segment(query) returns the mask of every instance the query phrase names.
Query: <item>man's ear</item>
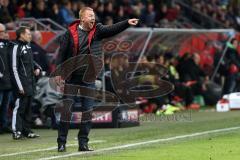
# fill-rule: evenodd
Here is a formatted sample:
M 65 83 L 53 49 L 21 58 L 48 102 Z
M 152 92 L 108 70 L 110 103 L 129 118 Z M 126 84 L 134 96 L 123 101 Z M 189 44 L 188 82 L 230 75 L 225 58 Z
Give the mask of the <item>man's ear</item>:
M 80 18 L 80 22 L 83 23 L 85 21 L 84 18 Z
M 22 32 L 19 36 L 19 38 L 22 38 L 23 33 Z

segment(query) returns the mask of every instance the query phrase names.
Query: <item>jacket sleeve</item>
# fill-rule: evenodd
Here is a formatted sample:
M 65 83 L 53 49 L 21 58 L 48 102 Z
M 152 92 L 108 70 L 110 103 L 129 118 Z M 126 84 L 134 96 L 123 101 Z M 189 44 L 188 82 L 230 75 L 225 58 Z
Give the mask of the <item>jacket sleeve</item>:
M 0 51 L 0 80 L 4 75 L 3 76 L 4 68 L 4 64 L 2 56 L 1 58 L 2 54 L 1 56 L 2 53 Z
M 42 67 L 35 61 L 33 61 L 34 69 L 34 70 L 39 69 L 42 71 Z
M 20 54 L 20 50 L 18 49 L 18 45 L 14 45 L 11 59 L 11 67 L 13 75 L 13 79 L 15 83 L 19 90 L 24 90 L 23 88 L 22 83 L 19 76 L 18 70 Z
M 130 26 L 128 22 L 128 19 L 114 24 L 112 25 L 103 25 L 100 23 L 97 24 L 97 37 L 99 37 L 101 39 L 111 37 L 123 31 L 129 27 Z
M 61 64 L 67 59 L 67 55 L 69 51 L 68 51 L 70 43 L 70 36 L 69 38 L 70 34 L 69 31 L 66 31 L 60 39 L 60 47 L 57 58 L 56 59 L 56 65 L 60 65 Z

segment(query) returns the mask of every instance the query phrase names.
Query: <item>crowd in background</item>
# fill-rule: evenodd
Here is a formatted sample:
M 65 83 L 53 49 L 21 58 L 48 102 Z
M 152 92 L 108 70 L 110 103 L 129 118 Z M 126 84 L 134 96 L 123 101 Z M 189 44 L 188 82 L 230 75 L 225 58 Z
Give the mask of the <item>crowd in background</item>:
M 232 27 L 239 29 L 240 25 L 240 11 L 239 13 L 240 6 L 240 2 L 237 0 L 195 0 L 191 0 L 189 1 L 185 1 L 194 9 L 195 9 L 201 13 L 206 15 L 218 21 L 223 24 L 226 28 L 234 28 Z
M 38 18 L 50 18 L 62 25 L 66 26 L 77 18 L 79 17 L 79 10 L 83 7 L 87 5 L 94 9 L 95 13 L 96 11 L 97 20 L 105 24 L 110 24 L 133 17 L 138 18 L 142 21 L 139 26 L 158 27 L 167 27 L 171 24 L 168 22 L 173 22 L 177 19 L 182 7 L 178 5 L 172 5 L 171 1 L 161 0 L 154 1 L 140 0 L 122 0 L 124 1 L 116 0 L 69 0 L 29 0 L 0 0 L 0 23 L 7 23 L 12 22 L 18 19 L 31 17 Z
M 64 26 L 67 25 L 79 17 L 79 9 L 85 6 L 89 6 L 93 8 L 96 13 L 97 20 L 105 24 L 111 24 L 123 20 L 123 19 L 135 17 L 141 20 L 139 26 L 142 27 L 160 27 L 165 28 L 169 27 L 173 28 L 180 27 L 192 27 L 190 22 L 185 25 L 177 25 L 179 24 L 178 20 L 181 15 L 182 9 L 181 5 L 171 0 L 120 0 L 50 0 L 0 0 L 0 23 L 10 23 L 18 19 L 31 17 L 38 18 L 50 18 L 55 21 Z M 233 27 L 239 29 L 240 23 L 240 19 L 239 4 L 238 0 L 213 0 L 209 1 L 203 0 L 195 0 L 185 1 L 181 1 L 189 5 L 192 9 L 197 11 L 201 14 L 209 16 L 219 22 L 225 27 Z M 190 19 L 195 16 L 192 13 L 187 13 Z M 194 17 L 195 22 L 198 22 L 199 16 Z

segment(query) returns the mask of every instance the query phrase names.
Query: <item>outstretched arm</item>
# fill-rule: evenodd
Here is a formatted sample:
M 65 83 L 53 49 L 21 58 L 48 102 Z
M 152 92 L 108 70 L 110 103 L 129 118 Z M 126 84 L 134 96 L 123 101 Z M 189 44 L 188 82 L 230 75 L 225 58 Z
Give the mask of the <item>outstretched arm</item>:
M 129 20 L 125 20 L 112 25 L 103 25 L 99 23 L 97 26 L 97 36 L 102 39 L 105 38 L 107 38 L 115 35 L 123 31 L 128 28 L 128 27 L 132 25 L 133 26 L 137 25 L 139 20 L 137 19 L 127 19 Z

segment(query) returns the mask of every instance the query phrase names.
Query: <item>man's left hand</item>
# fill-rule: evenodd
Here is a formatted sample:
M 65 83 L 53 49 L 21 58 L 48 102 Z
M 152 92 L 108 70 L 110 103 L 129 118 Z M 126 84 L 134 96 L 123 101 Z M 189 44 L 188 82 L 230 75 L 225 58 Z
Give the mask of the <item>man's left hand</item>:
M 36 69 L 34 72 L 35 76 L 39 76 L 41 71 L 40 69 Z
M 140 19 L 132 18 L 134 19 L 129 19 L 128 21 L 129 25 L 136 26 L 138 24 L 139 20 Z

